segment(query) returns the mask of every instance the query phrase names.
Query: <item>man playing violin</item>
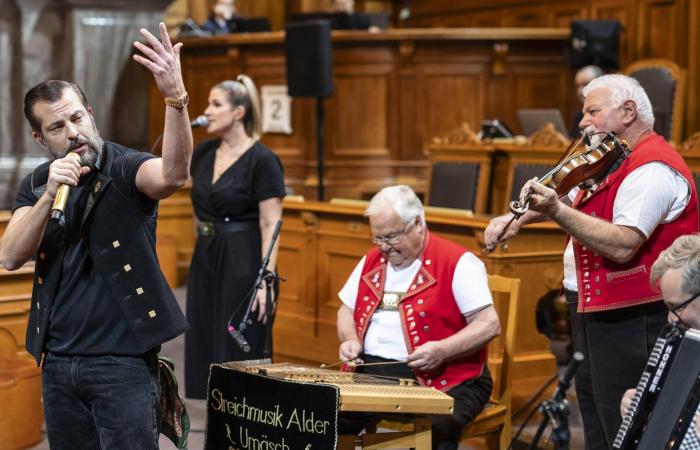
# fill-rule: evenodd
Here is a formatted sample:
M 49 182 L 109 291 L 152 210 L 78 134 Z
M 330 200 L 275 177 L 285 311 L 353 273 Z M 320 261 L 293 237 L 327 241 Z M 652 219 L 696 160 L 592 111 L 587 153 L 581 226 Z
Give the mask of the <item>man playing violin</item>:
M 616 74 L 596 78 L 584 88 L 583 118 L 578 126 L 591 137 L 591 146 L 597 147 L 608 132 L 628 143 L 632 151 L 620 165 L 596 184 L 587 188 L 577 187 L 561 197 L 554 190 L 533 179 L 525 184 L 520 197 L 530 196 L 529 210 L 506 230 L 506 225 L 514 216 L 510 213 L 493 219 L 485 231 L 485 246 L 492 248 L 516 235 L 523 224 L 550 219 L 557 223 L 569 236 L 564 256 L 564 289 L 571 314 L 574 350 L 583 352 L 586 358 L 576 375 L 575 384 L 588 449 L 609 449 L 620 424 L 619 403 L 625 390 L 637 382 L 647 360 L 652 346 L 666 321 L 666 311 L 661 295 L 650 287 L 647 281 L 653 262 L 678 236 L 698 232 L 698 199 L 691 172 L 678 152 L 653 131 L 654 118 L 650 102 L 642 87 L 633 78 Z

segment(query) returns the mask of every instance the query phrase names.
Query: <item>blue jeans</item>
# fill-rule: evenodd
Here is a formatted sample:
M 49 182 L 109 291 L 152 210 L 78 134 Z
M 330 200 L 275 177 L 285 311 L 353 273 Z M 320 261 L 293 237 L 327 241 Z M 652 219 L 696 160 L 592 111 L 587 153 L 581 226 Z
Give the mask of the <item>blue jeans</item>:
M 49 445 L 52 450 L 73 449 L 158 449 L 160 414 L 160 388 L 157 367 L 155 371 L 151 370 L 143 357 L 119 356 L 65 356 L 48 353 L 45 359 L 42 374 L 42 386 L 46 428 Z

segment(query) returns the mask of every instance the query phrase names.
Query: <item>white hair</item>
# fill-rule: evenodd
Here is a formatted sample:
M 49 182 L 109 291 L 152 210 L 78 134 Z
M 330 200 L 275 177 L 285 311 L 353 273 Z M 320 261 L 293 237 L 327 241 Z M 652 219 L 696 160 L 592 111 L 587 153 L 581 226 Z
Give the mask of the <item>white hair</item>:
M 584 87 L 582 93 L 584 98 L 595 89 L 606 88 L 610 91 L 610 99 L 614 106 L 618 107 L 630 100 L 635 103 L 638 117 L 641 123 L 651 128 L 654 124 L 654 117 L 651 103 L 645 91 L 636 79 L 622 74 L 609 74 L 594 79 Z
M 394 212 L 398 215 L 404 224 L 407 224 L 417 217 L 420 217 L 421 223 L 425 225 L 425 213 L 421 201 L 410 187 L 406 185 L 396 185 L 383 188 L 374 195 L 365 211 L 365 217 L 370 217 L 381 214 L 386 213 L 388 208 L 393 208 Z
M 653 287 L 663 275 L 670 269 L 680 269 L 682 276 L 682 290 L 689 295 L 700 292 L 700 233 L 694 233 L 696 234 L 684 235 L 676 239 L 671 246 L 661 252 L 651 269 L 650 280 Z
M 604 75 L 604 73 L 603 69 L 596 65 L 588 65 L 579 69 L 576 73 L 576 75 L 587 72 L 591 74 L 591 79 L 593 79 Z

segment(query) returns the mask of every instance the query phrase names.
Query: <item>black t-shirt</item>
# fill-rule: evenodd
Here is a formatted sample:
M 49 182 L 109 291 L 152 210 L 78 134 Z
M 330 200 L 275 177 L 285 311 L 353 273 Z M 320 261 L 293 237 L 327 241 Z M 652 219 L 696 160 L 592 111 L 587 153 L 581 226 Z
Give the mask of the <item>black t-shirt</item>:
M 87 227 L 81 227 L 82 216 L 95 175 L 94 171 L 81 178 L 79 185 L 71 190 L 62 224 L 66 227 L 66 248 L 58 288 L 52 306 L 44 349 L 51 352 L 72 355 L 139 355 L 139 351 L 136 342 L 125 321 L 108 285 L 94 265 L 88 251 Z M 157 202 L 140 193 L 135 187 L 135 176 L 142 163 L 155 156 L 147 153 L 132 151 L 115 160 L 108 175 L 112 177 L 112 184 L 106 189 L 118 189 L 128 195 L 143 211 L 155 214 Z M 20 183 L 13 210 L 25 206 L 33 206 L 37 199 L 31 191 L 31 174 Z
M 244 221 L 258 221 L 259 215 L 258 202 L 275 197 L 284 197 L 285 193 L 283 170 L 279 158 L 264 144 L 257 142 L 243 154 L 226 170 L 213 185 L 212 180 L 216 150 L 220 144 L 221 140 L 211 140 L 200 144 L 194 152 L 191 165 L 191 172 L 193 183 L 191 195 L 195 214 L 200 220 L 209 222 Z

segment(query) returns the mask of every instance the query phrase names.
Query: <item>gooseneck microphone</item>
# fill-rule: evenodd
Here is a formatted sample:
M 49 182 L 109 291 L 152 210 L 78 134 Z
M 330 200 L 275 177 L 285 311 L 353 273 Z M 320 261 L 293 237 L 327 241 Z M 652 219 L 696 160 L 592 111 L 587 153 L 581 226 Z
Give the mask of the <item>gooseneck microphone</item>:
M 248 353 L 251 349 L 250 345 L 245 338 L 241 332 L 242 331 L 236 330 L 230 323 L 227 327 L 227 330 L 236 343 L 244 352 Z
M 576 351 L 572 356 L 570 361 L 566 369 L 564 374 L 560 376 L 558 386 L 555 392 L 554 397 L 559 397 L 563 398 L 570 385 L 571 382 L 577 370 L 583 361 L 584 357 L 583 353 Z
M 209 123 L 208 118 L 204 115 L 200 115 L 190 122 L 191 128 L 207 127 Z
M 52 209 L 50 215 L 50 219 L 55 222 L 59 222 L 64 213 L 67 203 L 68 198 L 71 190 L 71 186 L 66 184 L 59 184 L 53 204 Z M 69 152 L 66 156 L 80 161 L 80 155 L 74 152 Z

